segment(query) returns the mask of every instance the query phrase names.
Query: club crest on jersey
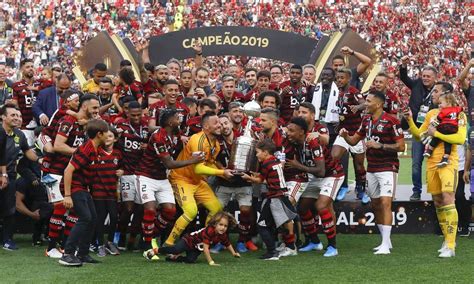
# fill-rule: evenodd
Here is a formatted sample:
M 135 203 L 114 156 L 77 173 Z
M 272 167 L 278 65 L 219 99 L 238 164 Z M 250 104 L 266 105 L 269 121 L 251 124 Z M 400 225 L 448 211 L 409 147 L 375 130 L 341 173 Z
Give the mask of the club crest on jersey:
M 113 161 L 114 164 L 117 165 L 118 165 L 118 160 L 116 157 Z
M 68 132 L 69 126 L 67 125 L 62 125 L 61 130 L 63 132 Z
M 383 130 L 383 125 L 380 125 L 380 123 L 377 127 L 377 131 L 382 132 Z

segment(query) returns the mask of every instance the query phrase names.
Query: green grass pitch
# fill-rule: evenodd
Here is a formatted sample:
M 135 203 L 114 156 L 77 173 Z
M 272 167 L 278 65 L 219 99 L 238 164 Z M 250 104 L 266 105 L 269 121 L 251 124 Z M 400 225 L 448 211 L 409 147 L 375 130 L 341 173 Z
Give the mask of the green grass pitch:
M 226 250 L 213 256 L 214 260 L 223 266 L 217 267 L 208 266 L 202 254 L 196 264 L 182 264 L 165 262 L 163 257 L 157 262 L 148 262 L 138 253 L 125 252 L 119 256 L 108 256 L 100 259 L 103 263 L 85 265 L 80 268 L 61 267 L 57 261 L 44 256 L 44 248 L 32 248 L 28 236 L 23 235 L 16 238 L 21 249 L 15 252 L 0 251 L 1 283 L 169 283 L 343 283 L 347 282 L 408 283 L 420 282 L 437 283 L 474 283 L 474 242 L 472 238 L 458 238 L 456 257 L 449 259 L 439 259 L 437 251 L 443 239 L 435 235 L 392 235 L 394 248 L 391 255 L 372 255 L 372 248 L 379 244 L 379 235 L 338 235 L 339 256 L 327 259 L 322 256 L 322 252 L 301 253 L 297 256 L 284 258 L 278 261 L 265 261 L 257 259 L 264 251 L 243 254 L 241 259 L 232 258 Z

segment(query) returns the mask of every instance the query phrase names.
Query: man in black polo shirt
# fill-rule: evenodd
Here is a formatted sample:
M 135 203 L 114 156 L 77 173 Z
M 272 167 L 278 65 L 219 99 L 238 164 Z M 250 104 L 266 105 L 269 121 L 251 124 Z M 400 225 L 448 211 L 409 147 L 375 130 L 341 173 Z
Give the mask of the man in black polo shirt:
M 20 111 L 12 104 L 5 104 L 0 110 L 0 114 L 2 121 L 2 125 L 0 128 L 0 137 L 3 137 L 6 156 L 6 173 L 8 177 L 8 185 L 0 190 L 0 216 L 3 220 L 3 233 L 2 237 L 3 248 L 6 250 L 17 250 L 16 244 L 12 241 L 14 226 L 15 205 L 16 201 L 15 197 L 16 179 L 16 161 L 18 160 L 21 150 L 27 158 L 33 161 L 37 161 L 39 160 L 34 151 L 29 148 L 26 137 L 20 129 L 22 121 Z

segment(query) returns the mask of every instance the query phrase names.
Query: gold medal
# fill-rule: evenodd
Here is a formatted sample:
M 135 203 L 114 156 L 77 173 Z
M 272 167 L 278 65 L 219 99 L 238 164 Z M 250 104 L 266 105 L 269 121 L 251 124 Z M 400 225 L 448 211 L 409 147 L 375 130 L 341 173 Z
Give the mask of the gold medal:
M 340 114 L 339 119 L 340 121 L 344 121 L 345 119 L 345 117 L 341 115 Z

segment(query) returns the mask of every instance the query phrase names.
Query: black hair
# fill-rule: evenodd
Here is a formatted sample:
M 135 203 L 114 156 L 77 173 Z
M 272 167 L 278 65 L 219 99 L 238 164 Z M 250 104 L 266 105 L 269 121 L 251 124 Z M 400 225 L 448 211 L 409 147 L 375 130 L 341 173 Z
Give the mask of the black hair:
M 281 103 L 281 99 L 278 93 L 274 91 L 264 91 L 258 96 L 257 101 L 259 102 L 263 102 L 265 98 L 265 97 L 269 96 L 275 98 L 275 100 L 277 108 L 279 107 Z
M 338 60 L 339 59 L 344 61 L 344 57 L 341 55 L 335 55 L 332 59 L 332 63 L 334 60 Z
M 132 63 L 128 60 L 125 59 L 120 62 L 120 67 L 131 66 L 132 66 Z
M 192 70 L 188 69 L 185 69 L 181 71 L 181 74 L 188 73 L 192 74 Z
M 167 125 L 170 119 L 176 115 L 177 111 L 176 109 L 165 109 L 160 112 L 159 121 L 159 125 L 163 128 L 165 128 Z
M 379 91 L 375 91 L 370 93 L 372 95 L 376 98 L 380 100 L 384 105 L 386 98 L 384 93 Z
M 118 138 L 119 136 L 119 134 L 117 130 L 114 126 L 110 125 L 109 124 L 109 128 L 108 130 L 113 133 L 115 138 Z
M 135 98 L 134 96 L 126 96 L 122 98 L 121 99 L 119 102 L 120 105 L 122 106 L 126 104 L 127 103 L 131 103 L 136 102 L 138 103 Z
M 98 133 L 104 133 L 108 131 L 109 129 L 108 125 L 104 120 L 96 119 L 91 119 L 87 124 L 86 130 L 88 138 L 91 139 L 92 139 L 96 137 Z
M 135 76 L 133 70 L 128 68 L 123 68 L 125 69 L 121 69 L 119 73 L 119 76 L 124 83 L 128 85 L 131 85 L 135 80 Z
M 145 62 L 144 67 L 145 70 L 153 73 L 155 68 L 156 67 L 152 64 L 150 63 L 146 63 Z
M 258 72 L 256 76 L 257 80 L 262 77 L 265 77 L 270 79 L 271 77 L 271 75 L 270 71 L 266 70 L 262 70 Z
M 200 100 L 198 105 L 201 109 L 202 108 L 206 106 L 215 111 L 217 108 L 217 107 L 214 101 L 213 101 L 209 99 L 204 99 Z
M 275 144 L 272 139 L 267 138 L 263 140 L 258 142 L 256 146 L 256 148 L 267 152 L 272 155 L 276 152 L 277 149 Z
M 163 85 L 164 86 L 174 84 L 179 86 L 179 82 L 173 79 L 168 79 L 168 81 L 167 79 Z
M 128 106 L 129 111 L 131 109 L 141 109 L 141 106 L 139 102 L 135 100 L 134 100 L 130 102 Z
M 276 68 L 278 68 L 283 74 L 283 69 L 281 65 L 275 64 L 271 66 L 270 69 L 271 72 L 271 69 Z
M 245 70 L 244 74 L 248 74 L 246 73 L 253 71 L 256 73 L 258 73 L 258 70 L 255 68 L 249 68 L 245 69 Z
M 211 111 L 207 111 L 204 115 L 202 115 L 201 121 L 201 125 L 204 125 L 210 118 L 211 117 L 216 116 L 216 113 Z
M 308 125 L 307 123 L 303 118 L 299 117 L 293 117 L 290 121 L 289 123 L 294 124 L 301 128 L 304 132 L 305 133 L 309 132 L 308 131 Z
M 291 66 L 290 71 L 292 69 L 296 69 L 302 71 L 303 69 L 301 65 L 299 65 L 295 64 Z
M 309 109 L 310 112 L 314 114 L 316 111 L 315 107 L 312 103 L 306 102 L 304 102 L 300 104 L 299 107 L 303 107 Z
M 113 83 L 112 79 L 106 76 L 102 78 L 101 78 L 99 82 L 100 83 L 109 83 L 113 85 Z
M 334 69 L 330 67 L 326 67 L 322 69 L 322 71 L 327 70 L 331 71 L 331 72 L 334 78 L 336 74 L 336 73 Z
M 106 64 L 102 63 L 98 63 L 94 66 L 94 70 L 103 71 L 107 71 L 107 67 Z
M 197 105 L 198 103 L 198 102 L 195 98 L 191 97 L 185 97 L 184 99 L 183 97 L 182 103 L 189 107 L 190 106 L 194 104 Z
M 195 72 L 196 75 L 199 71 L 204 71 L 208 73 L 209 74 L 210 73 L 208 69 L 206 67 L 200 66 L 202 67 L 198 67 Z
M 20 63 L 20 68 L 21 68 L 28 63 L 33 63 L 33 60 L 31 59 L 25 58 L 27 59 L 23 59 Z
M 7 109 L 11 108 L 17 110 L 19 110 L 17 106 L 15 104 L 11 103 L 8 103 L 4 104 L 4 105 L 0 107 L 0 116 L 2 115 L 6 115 Z
M 442 87 L 443 92 L 449 92 L 449 93 L 453 92 L 454 88 L 453 87 L 450 83 L 443 81 L 439 81 L 434 84 L 436 85 L 441 85 Z
M 86 102 L 91 100 L 95 100 L 99 101 L 98 97 L 96 95 L 92 94 L 86 94 L 80 97 L 79 107 L 77 108 L 81 109 L 82 105 Z

